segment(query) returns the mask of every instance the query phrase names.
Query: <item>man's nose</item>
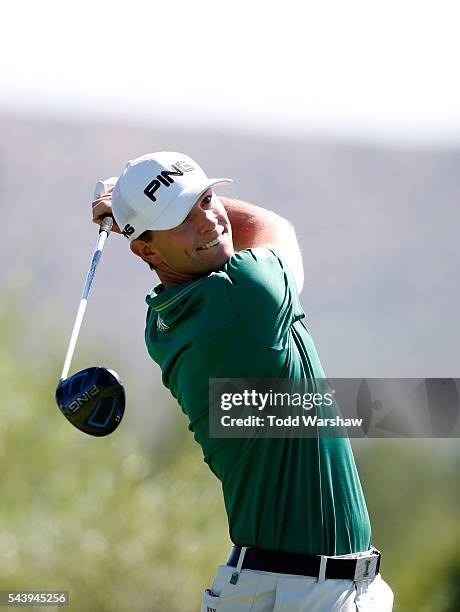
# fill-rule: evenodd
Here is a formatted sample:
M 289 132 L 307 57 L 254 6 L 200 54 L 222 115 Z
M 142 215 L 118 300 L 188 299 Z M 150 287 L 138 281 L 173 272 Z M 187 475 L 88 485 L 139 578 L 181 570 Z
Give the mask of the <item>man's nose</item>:
M 210 210 L 206 210 L 200 209 L 198 217 L 198 229 L 199 233 L 203 234 L 213 230 L 217 227 L 218 223 L 217 215 L 214 211 Z

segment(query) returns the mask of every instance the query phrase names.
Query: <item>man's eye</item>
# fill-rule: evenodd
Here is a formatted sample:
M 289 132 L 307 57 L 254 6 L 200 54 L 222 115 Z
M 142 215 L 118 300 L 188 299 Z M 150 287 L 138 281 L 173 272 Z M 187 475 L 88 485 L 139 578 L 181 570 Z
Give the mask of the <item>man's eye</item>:
M 211 203 L 212 197 L 211 195 L 207 196 L 203 199 L 203 204 L 208 205 Z

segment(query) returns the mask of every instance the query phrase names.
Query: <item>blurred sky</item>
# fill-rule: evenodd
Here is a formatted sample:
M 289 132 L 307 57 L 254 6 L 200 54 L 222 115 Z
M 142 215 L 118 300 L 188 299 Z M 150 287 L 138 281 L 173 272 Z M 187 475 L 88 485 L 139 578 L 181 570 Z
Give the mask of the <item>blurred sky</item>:
M 153 0 L 63 2 L 56 0 L 27 1 L 5 4 L 0 25 L 0 111 L 84 115 L 123 119 L 137 125 L 165 120 L 177 126 L 196 123 L 290 133 L 350 136 L 367 140 L 460 144 L 460 88 L 459 69 L 460 47 L 460 3 L 448 0 L 340 0 L 263 2 L 256 0 L 179 0 L 158 3 Z

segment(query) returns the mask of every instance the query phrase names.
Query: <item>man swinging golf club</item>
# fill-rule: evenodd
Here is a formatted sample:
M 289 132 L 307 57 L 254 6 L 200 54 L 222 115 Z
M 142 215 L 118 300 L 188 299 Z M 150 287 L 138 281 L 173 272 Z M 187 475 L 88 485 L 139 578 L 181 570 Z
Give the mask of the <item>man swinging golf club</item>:
M 312 379 L 325 377 L 311 336 L 303 321 L 305 315 L 298 299 L 303 283 L 303 266 L 295 232 L 289 222 L 270 211 L 238 200 L 217 197 L 212 188 L 231 179 L 209 179 L 199 165 L 185 154 L 161 151 L 129 161 L 111 193 L 93 201 L 93 219 L 97 224 L 106 213 L 113 213 L 119 231 L 129 240 L 131 250 L 157 272 L 161 282 L 147 297 L 146 343 L 151 356 L 162 368 L 163 380 L 184 411 L 207 464 L 221 482 L 233 546 L 227 564 L 220 566 L 210 589 L 204 590 L 201 611 L 276 611 L 392 610 L 393 594 L 379 574 L 380 553 L 371 546 L 370 523 L 349 440 L 345 438 L 211 438 L 209 434 L 209 378 L 281 379 Z

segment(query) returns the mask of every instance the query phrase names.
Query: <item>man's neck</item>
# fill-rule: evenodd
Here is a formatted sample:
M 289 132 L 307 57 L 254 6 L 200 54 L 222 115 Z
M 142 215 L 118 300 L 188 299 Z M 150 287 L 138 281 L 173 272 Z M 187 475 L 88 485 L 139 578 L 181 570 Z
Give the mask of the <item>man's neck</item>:
M 158 270 L 157 268 L 156 272 L 161 282 L 165 289 L 178 285 L 188 283 L 193 281 L 204 276 L 208 276 L 209 272 L 205 272 L 201 274 L 193 274 L 177 272 L 173 270 Z

